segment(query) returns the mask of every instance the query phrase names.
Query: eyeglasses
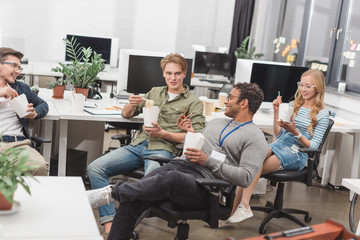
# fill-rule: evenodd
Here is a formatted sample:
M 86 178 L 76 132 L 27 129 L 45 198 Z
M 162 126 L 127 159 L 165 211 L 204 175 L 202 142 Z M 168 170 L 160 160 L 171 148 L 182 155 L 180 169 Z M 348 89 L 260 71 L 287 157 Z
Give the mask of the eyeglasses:
M 239 96 L 235 96 L 231 94 L 229 94 L 226 99 L 228 100 L 232 100 L 234 98 L 242 98 Z
M 4 61 L 0 61 L 0 63 L 12 65 L 16 70 L 16 71 L 20 72 L 24 69 L 16 63 Z
M 312 88 L 316 87 L 316 85 L 302 85 L 301 82 L 297 82 L 297 85 L 299 89 L 303 89 L 310 90 Z

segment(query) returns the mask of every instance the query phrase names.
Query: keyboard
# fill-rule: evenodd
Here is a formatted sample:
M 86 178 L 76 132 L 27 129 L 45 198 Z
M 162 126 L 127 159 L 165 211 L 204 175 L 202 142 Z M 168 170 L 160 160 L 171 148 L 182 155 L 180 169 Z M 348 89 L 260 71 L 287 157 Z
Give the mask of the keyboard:
M 221 84 L 230 83 L 229 81 L 224 79 L 225 80 L 213 79 L 199 79 L 199 81 L 206 81 L 212 83 L 216 83 Z

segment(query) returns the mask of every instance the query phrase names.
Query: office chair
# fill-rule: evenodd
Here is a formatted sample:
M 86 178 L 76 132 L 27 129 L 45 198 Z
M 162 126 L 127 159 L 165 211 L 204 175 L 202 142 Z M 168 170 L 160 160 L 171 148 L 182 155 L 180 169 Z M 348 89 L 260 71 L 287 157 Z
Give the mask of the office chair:
M 49 143 L 52 141 L 49 139 L 41 137 L 37 137 L 33 136 L 32 138 L 31 136 L 31 140 L 35 143 L 33 143 L 33 147 L 39 152 L 40 152 L 41 146 L 44 143 Z
M 321 150 L 327 136 L 330 130 L 334 123 L 333 119 L 329 119 L 329 124 L 325 133 L 321 144 L 318 149 L 304 148 L 300 148 L 299 151 L 304 152 L 308 154 L 308 162 L 307 167 L 299 171 L 292 171 L 282 170 L 263 175 L 262 177 L 270 180 L 270 184 L 274 186 L 278 185 L 274 203 L 268 201 L 265 205 L 265 207 L 259 206 L 250 207 L 254 211 L 263 211 L 269 214 L 263 219 L 259 228 L 259 233 L 263 235 L 266 231 L 265 224 L 269 222 L 273 218 L 286 218 L 302 226 L 306 226 L 306 224 L 299 220 L 294 216 L 290 213 L 303 214 L 305 222 L 309 222 L 313 219 L 308 212 L 303 210 L 287 208 L 283 208 L 283 202 L 284 188 L 285 182 L 293 181 L 305 183 L 308 187 L 312 185 L 312 180 L 318 176 L 317 167 L 318 167 Z
M 218 94 L 221 92 L 226 92 L 224 93 L 230 94 L 230 93 L 233 88 L 233 83 L 224 83 L 222 87 L 219 89 L 208 89 L 212 91 L 213 91 L 214 95 L 215 93 L 215 98 L 218 98 Z
M 204 186 L 209 192 L 210 197 L 207 203 L 204 203 L 205 209 L 192 209 L 178 206 L 168 201 L 161 201 L 158 205 L 150 207 L 148 211 L 145 215 L 147 217 L 158 217 L 167 221 L 170 228 L 177 228 L 176 240 L 184 240 L 188 238 L 189 230 L 189 225 L 186 220 L 201 220 L 206 222 L 212 228 L 218 228 L 218 221 L 228 219 L 231 213 L 235 195 L 236 186 L 233 185 L 221 179 L 210 179 L 202 178 L 196 180 L 198 184 Z M 171 159 L 160 157 L 151 157 L 150 160 L 157 161 L 161 164 L 171 161 Z M 136 231 L 133 234 L 133 239 L 137 239 L 139 235 Z M 142 220 L 142 216 L 138 221 L 136 225 Z M 221 202 L 220 200 L 225 200 Z
M 118 129 L 124 129 L 126 130 L 126 134 L 118 134 L 111 137 L 112 140 L 116 140 L 119 141 L 120 147 L 127 145 L 133 140 L 136 134 L 136 132 L 142 129 L 142 123 L 124 122 L 106 122 L 105 132 L 108 132 L 110 126 L 115 128 Z M 118 147 L 113 147 L 109 146 L 105 153 L 107 153 L 117 148 Z

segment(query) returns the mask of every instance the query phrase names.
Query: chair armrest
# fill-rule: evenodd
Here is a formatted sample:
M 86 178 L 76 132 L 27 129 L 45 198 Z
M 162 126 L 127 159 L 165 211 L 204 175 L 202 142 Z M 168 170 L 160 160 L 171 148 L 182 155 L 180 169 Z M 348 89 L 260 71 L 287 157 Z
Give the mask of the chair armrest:
M 147 159 L 149 160 L 156 161 L 160 163 L 160 165 L 164 165 L 162 164 L 167 163 L 171 161 L 173 159 L 164 157 L 156 156 L 148 156 Z
M 210 186 L 221 187 L 227 187 L 231 185 L 231 184 L 221 179 L 215 179 L 199 178 L 201 179 L 196 179 L 196 182 L 201 185 L 204 186 L 208 186 L 212 187 Z
M 317 154 L 321 153 L 321 150 L 312 148 L 300 148 L 299 151 L 302 152 L 310 154 Z
M 41 137 L 37 137 L 33 136 L 35 137 L 31 137 L 32 140 L 36 142 L 41 144 L 44 143 L 50 143 L 51 141 L 51 139 L 49 139 Z

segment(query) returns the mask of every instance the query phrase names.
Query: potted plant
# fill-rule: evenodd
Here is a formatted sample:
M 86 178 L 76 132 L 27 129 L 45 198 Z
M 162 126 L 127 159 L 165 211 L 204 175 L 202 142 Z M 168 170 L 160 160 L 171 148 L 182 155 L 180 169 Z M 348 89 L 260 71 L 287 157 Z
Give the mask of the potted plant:
M 66 82 L 66 77 L 64 74 L 63 78 L 58 77 L 54 77 L 57 79 L 53 81 L 51 81 L 48 83 L 48 87 L 51 89 L 53 89 L 53 94 L 52 98 L 57 99 L 63 99 L 64 97 L 64 93 L 67 81 Z
M 34 92 L 36 94 L 40 93 L 39 92 L 39 87 L 34 85 L 35 86 L 33 86 L 30 88 L 32 92 Z
M 34 177 L 28 172 L 38 166 L 28 166 L 27 163 L 29 156 L 29 151 L 25 149 L 19 148 L 9 148 L 4 151 L 0 153 L 0 210 L 10 210 L 14 201 L 13 196 L 19 184 L 31 195 L 30 189 L 28 184 L 25 180 L 25 177 Z M 0 141 L 0 146 L 2 144 Z
M 236 58 L 247 59 L 258 59 L 264 56 L 264 54 L 260 53 L 255 54 L 256 47 L 254 46 L 250 43 L 250 47 L 248 47 L 249 39 L 250 41 L 250 36 L 247 36 L 243 41 L 240 46 L 240 47 L 235 50 L 234 54 Z
M 66 49 L 67 55 L 71 60 L 71 64 L 67 65 L 65 64 L 59 63 L 60 67 L 53 68 L 52 71 L 56 72 L 60 72 L 64 74 L 66 78 L 75 88 L 75 92 L 79 93 L 83 93 L 86 98 L 89 89 L 89 85 L 93 83 L 98 79 L 97 74 L 105 69 L 105 60 L 101 58 L 101 54 L 98 54 L 90 48 L 80 47 L 80 43 L 77 43 L 74 37 L 71 40 L 63 39 L 66 44 Z

